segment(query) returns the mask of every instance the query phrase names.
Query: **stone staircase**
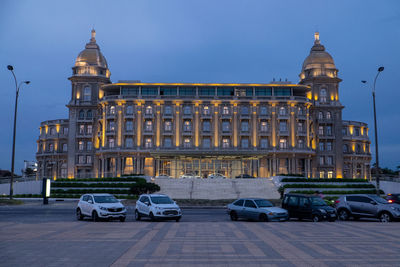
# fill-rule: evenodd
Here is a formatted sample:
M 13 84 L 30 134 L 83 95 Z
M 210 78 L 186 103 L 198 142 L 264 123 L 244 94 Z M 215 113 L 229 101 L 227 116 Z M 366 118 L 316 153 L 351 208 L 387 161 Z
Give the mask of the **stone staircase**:
M 166 194 L 175 199 L 208 199 L 212 200 L 221 199 L 235 199 L 245 197 L 256 197 L 270 199 L 279 199 L 279 194 L 276 187 L 271 179 L 266 178 L 246 179 L 183 179 L 161 178 L 154 181 L 161 187 L 160 193 Z

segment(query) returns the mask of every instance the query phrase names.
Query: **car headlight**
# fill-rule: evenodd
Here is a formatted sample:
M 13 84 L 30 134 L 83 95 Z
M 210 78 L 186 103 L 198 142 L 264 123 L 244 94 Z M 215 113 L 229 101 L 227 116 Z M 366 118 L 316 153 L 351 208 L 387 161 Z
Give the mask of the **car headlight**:
M 327 213 L 326 210 L 322 209 L 320 209 L 318 210 L 322 213 Z
M 98 207 L 102 210 L 107 210 L 107 208 L 105 207 L 100 206 Z

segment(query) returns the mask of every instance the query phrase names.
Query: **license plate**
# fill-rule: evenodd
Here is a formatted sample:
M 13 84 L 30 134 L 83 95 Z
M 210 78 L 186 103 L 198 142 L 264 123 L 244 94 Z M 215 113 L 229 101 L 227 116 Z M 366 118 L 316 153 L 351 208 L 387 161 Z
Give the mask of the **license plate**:
M 329 215 L 332 217 L 336 217 L 336 215 L 334 214 Z

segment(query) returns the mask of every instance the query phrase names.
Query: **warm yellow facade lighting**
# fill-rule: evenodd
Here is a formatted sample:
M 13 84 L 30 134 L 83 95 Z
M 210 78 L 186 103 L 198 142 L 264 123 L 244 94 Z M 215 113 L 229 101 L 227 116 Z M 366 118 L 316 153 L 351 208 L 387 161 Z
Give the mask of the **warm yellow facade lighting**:
M 353 135 L 354 130 L 354 126 L 352 125 L 350 125 L 348 126 L 350 135 Z
M 56 132 L 59 133 L 60 129 L 60 124 L 56 124 Z

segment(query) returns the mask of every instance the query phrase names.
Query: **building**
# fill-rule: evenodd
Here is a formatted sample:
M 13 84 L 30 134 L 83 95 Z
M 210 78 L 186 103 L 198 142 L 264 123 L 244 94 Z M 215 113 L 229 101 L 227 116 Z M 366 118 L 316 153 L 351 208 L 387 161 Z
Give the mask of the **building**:
M 248 174 L 258 177 L 266 177 L 279 174 L 302 174 L 308 177 L 330 178 L 334 177 L 369 178 L 371 157 L 367 123 L 341 120 L 343 106 L 339 100 L 339 85 L 341 81 L 333 59 L 320 42 L 318 32 L 310 52 L 302 66 L 299 83 L 281 82 L 245 84 L 197 83 L 146 83 L 138 81 L 121 81 L 113 84 L 110 79 L 110 72 L 105 58 L 100 51 L 93 29 L 90 41 L 78 56 L 70 80 L 72 84 L 71 99 L 68 104 L 69 119 L 45 121 L 41 123 L 37 155 L 39 177 L 107 177 L 143 173 L 150 176 L 165 174 L 178 178 L 183 174 L 191 173 L 203 177 L 213 173 L 221 173 L 228 177 L 234 177 L 241 174 Z

